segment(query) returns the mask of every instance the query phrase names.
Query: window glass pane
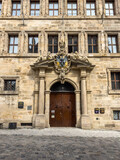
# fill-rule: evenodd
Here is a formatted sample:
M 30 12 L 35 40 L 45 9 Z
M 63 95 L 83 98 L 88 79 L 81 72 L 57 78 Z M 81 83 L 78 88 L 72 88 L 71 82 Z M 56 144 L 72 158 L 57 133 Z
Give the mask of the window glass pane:
M 58 4 L 56 4 L 58 3 L 54 4 L 54 9 L 58 9 Z
M 36 3 L 36 9 L 40 9 L 40 4 L 38 3 Z
M 54 53 L 57 53 L 58 51 L 58 47 L 56 45 L 54 48 Z
M 49 44 L 52 44 L 52 38 L 53 37 L 49 36 L 48 41 Z
M 13 46 L 9 46 L 9 53 L 13 53 Z
M 118 72 L 116 72 L 116 80 L 120 80 L 120 73 Z
M 69 10 L 70 9 L 72 8 L 72 5 L 70 4 L 67 5 Z
M 114 14 L 113 10 L 110 10 L 110 15 L 113 16 Z
M 114 80 L 114 74 L 115 73 L 111 72 L 111 80 Z
M 115 87 L 115 82 L 112 82 L 112 88 L 114 91 Z
M 30 50 L 27 52 L 32 53 L 33 51 L 33 47 L 31 46 L 30 45 L 28 49 Z
M 34 11 L 31 11 L 31 16 L 34 16 Z
M 34 53 L 38 53 L 38 45 L 37 43 L 34 47 Z
M 116 89 L 120 90 L 120 82 L 116 82 Z
M 20 16 L 20 10 L 17 11 L 17 16 Z
M 17 5 L 17 9 L 20 9 L 21 7 L 22 6 L 18 3 Z
M 88 44 L 92 44 L 92 40 L 91 36 L 88 36 Z
M 35 37 L 34 39 L 34 43 L 37 44 L 38 44 L 38 37 Z
M 18 46 L 14 46 L 14 53 L 17 53 L 18 51 Z
M 97 46 L 93 46 L 93 53 L 97 53 Z
M 18 44 L 18 37 L 15 37 L 15 44 Z
M 116 44 L 116 37 L 112 37 L 112 43 L 115 44 Z
M 92 46 L 88 46 L 88 52 L 91 53 L 92 53 Z
M 93 37 L 93 44 L 97 44 L 97 37 Z
M 95 14 L 95 10 L 91 10 L 91 15 L 94 16 Z
M 90 16 L 90 10 L 87 10 L 87 16 Z
M 70 10 L 68 10 L 68 16 L 71 16 L 72 15 L 72 11 Z
M 120 110 L 119 112 L 119 121 L 120 119 Z
M 91 9 L 94 9 L 95 8 L 95 4 L 93 2 L 91 5 Z
M 36 10 L 36 16 L 39 16 L 39 11 Z
M 73 16 L 76 16 L 77 14 L 77 10 L 73 10 Z
M 77 50 L 78 52 L 78 47 L 76 46 L 74 46 L 74 52 L 73 50 L 74 54 Z
M 58 10 L 54 11 L 54 16 L 58 16 L 58 11 L 56 11 Z
M 68 49 L 68 53 L 72 53 L 72 46 L 69 46 Z
M 10 37 L 10 44 L 13 44 L 14 38 L 12 37 Z
M 113 46 L 113 53 L 117 53 L 117 49 L 116 46 Z
M 17 7 L 16 3 L 13 3 L 13 9 L 16 9 Z
M 49 11 L 49 16 L 53 16 L 53 11 Z
M 16 11 L 13 10 L 12 12 L 12 16 L 15 16 L 16 15 Z
M 0 11 L 2 7 L 2 3 L 0 1 Z
M 105 6 L 106 9 L 110 8 L 108 7 L 108 3 L 106 3 Z
M 109 16 L 109 10 L 106 10 L 106 15 Z
M 53 9 L 53 4 L 49 4 L 49 9 Z
M 113 112 L 114 116 L 114 120 L 118 120 L 118 112 L 116 111 Z
M 112 53 L 112 46 L 108 46 L 109 50 L 109 53 Z
M 110 10 L 111 9 L 113 9 L 113 3 L 109 3 Z
M 90 4 L 88 2 L 86 5 L 87 10 L 88 9 L 90 9 Z
M 78 44 L 78 38 L 76 37 L 74 37 L 74 44 Z
M 111 44 L 111 37 L 108 37 L 108 44 Z
M 31 3 L 31 9 L 35 9 L 35 4 L 33 3 Z
M 72 37 L 69 37 L 68 40 L 68 44 L 72 44 Z
M 58 38 L 56 36 L 54 39 L 54 44 L 58 44 Z
M 73 4 L 73 9 L 77 9 L 77 4 Z
M 52 53 L 52 46 L 49 46 L 48 49 L 48 51 Z

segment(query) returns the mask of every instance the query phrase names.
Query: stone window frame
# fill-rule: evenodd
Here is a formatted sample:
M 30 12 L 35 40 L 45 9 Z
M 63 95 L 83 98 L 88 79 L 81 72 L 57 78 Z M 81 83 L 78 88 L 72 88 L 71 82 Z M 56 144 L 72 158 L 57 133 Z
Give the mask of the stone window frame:
M 33 31 L 25 31 L 25 38 L 23 44 L 24 42 L 25 48 L 24 50 L 25 54 L 23 55 L 27 56 L 25 55 L 30 56 L 40 56 L 41 52 L 41 40 L 42 42 L 41 35 L 41 31 L 35 31 L 37 32 Z M 29 41 L 29 36 L 35 36 L 33 35 L 38 35 L 38 53 L 29 53 L 28 49 Z
M 102 53 L 100 53 L 101 49 L 100 42 L 101 35 L 100 31 L 95 32 L 93 31 L 86 31 L 86 51 L 89 56 L 91 55 L 94 56 L 98 56 Z M 98 53 L 88 53 L 88 35 L 97 35 L 98 37 Z
M 15 32 L 10 31 L 6 31 L 5 37 L 6 45 L 7 48 L 6 49 L 7 54 L 10 56 L 19 56 L 20 54 L 20 45 L 21 41 L 20 36 L 20 30 L 19 32 L 17 31 L 18 32 L 13 31 Z M 18 52 L 16 53 L 9 53 L 9 37 L 12 36 L 16 36 L 17 34 L 18 38 Z
M 0 95 L 18 95 L 19 93 L 19 83 L 20 79 L 19 76 L 1 76 L 0 79 Z M 16 80 L 16 90 L 14 91 L 5 91 L 4 88 L 4 80 Z
M 106 42 L 107 52 L 109 55 L 113 55 L 112 56 L 120 53 L 120 32 L 115 32 L 117 31 L 113 32 L 115 31 L 106 31 Z M 108 36 L 117 36 L 117 51 L 119 52 L 115 53 L 109 53 L 108 44 Z
M 111 80 L 111 72 L 120 72 L 120 68 L 107 68 L 107 79 L 108 83 L 108 87 L 107 91 L 108 89 L 108 94 L 113 95 L 120 95 L 120 90 L 114 90 L 112 89 Z
M 111 107 L 110 110 L 110 117 L 113 122 L 119 122 L 120 124 L 120 120 L 114 120 L 114 116 L 113 111 L 120 111 L 120 107 Z

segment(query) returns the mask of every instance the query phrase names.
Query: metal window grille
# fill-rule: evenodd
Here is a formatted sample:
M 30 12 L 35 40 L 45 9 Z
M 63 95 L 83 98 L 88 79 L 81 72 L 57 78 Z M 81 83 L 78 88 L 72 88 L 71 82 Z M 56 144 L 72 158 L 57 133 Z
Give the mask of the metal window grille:
M 7 91 L 15 91 L 16 89 L 16 80 L 4 80 L 4 90 Z

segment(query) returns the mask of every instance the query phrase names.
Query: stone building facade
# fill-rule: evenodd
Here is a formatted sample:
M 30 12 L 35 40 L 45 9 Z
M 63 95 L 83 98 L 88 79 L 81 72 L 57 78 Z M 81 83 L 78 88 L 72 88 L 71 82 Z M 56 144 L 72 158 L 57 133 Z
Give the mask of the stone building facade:
M 17 126 L 17 128 L 28 127 L 42 128 L 54 126 L 60 127 L 63 126 L 67 127 L 72 126 L 87 129 L 120 129 L 120 60 L 119 62 L 120 54 L 120 0 L 57 0 L 22 0 L 24 1 L 1 0 L 0 3 L 0 82 L 0 128 L 10 128 L 13 124 Z

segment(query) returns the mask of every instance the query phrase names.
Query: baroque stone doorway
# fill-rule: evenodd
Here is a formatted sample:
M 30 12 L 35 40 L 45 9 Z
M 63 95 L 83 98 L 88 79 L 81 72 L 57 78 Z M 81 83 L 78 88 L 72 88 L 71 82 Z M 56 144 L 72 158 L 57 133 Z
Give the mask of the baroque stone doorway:
M 50 126 L 53 127 L 75 127 L 76 123 L 76 112 L 75 97 L 74 88 L 70 83 L 66 82 L 63 84 L 59 83 L 61 82 L 56 82 L 51 88 L 50 101 L 50 116 L 49 114 L 50 120 Z

